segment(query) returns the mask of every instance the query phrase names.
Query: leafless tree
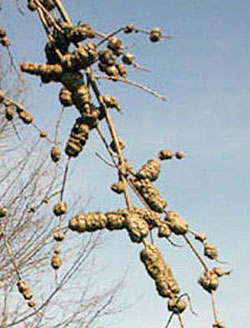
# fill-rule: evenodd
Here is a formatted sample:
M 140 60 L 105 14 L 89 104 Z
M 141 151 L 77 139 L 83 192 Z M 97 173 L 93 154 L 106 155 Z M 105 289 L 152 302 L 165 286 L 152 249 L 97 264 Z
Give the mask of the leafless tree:
M 156 238 L 163 238 L 174 246 L 171 235 L 181 238 L 198 260 L 203 271 L 198 283 L 211 297 L 213 317 L 213 327 L 222 328 L 226 326 L 219 320 L 215 300 L 215 292 L 219 284 L 219 278 L 230 273 L 216 266 L 210 268 L 204 257 L 219 262 L 217 248 L 207 240 L 206 235 L 193 231 L 186 220 L 176 210 L 166 210 L 167 203 L 153 182 L 160 176 L 160 169 L 163 161 L 180 160 L 186 156 L 183 152 L 166 149 L 159 150 L 154 158 L 150 158 L 139 170 L 135 170 L 123 153 L 124 141 L 119 136 L 112 117 L 112 110 L 122 111 L 116 96 L 103 94 L 98 81 L 103 80 L 107 83 L 123 83 L 142 90 L 164 101 L 165 97 L 149 87 L 127 79 L 127 69 L 147 70 L 136 62 L 133 53 L 127 53 L 122 39 L 117 36 L 123 34 L 144 34 L 154 43 L 171 38 L 157 27 L 148 31 L 131 24 L 120 27 L 116 30 L 108 33 L 97 31 L 89 24 L 73 24 L 67 11 L 60 0 L 28 0 L 28 7 L 39 19 L 47 37 L 45 48 L 46 64 L 40 64 L 27 61 L 21 64 L 21 71 L 39 77 L 42 83 L 60 83 L 62 87 L 59 94 L 59 99 L 63 107 L 57 121 L 53 138 L 35 124 L 31 113 L 1 86 L 1 99 L 3 114 L 8 122 L 3 123 L 4 128 L 13 129 L 16 137 L 20 139 L 19 123 L 32 127 L 40 134 L 36 142 L 23 149 L 22 138 L 14 154 L 20 158 L 11 168 L 9 156 L 14 152 L 5 150 L 2 154 L 2 174 L 1 179 L 3 187 L 0 197 L 2 205 L 1 238 L 1 273 L 3 305 L 2 314 L 2 326 L 9 327 L 22 324 L 27 327 L 92 327 L 102 315 L 106 315 L 120 310 L 110 308 L 121 284 L 119 283 L 106 291 L 93 295 L 91 288 L 94 268 L 87 267 L 89 274 L 79 298 L 74 300 L 68 298 L 66 283 L 70 282 L 70 289 L 79 288 L 79 280 L 75 278 L 100 243 L 99 234 L 91 234 L 99 230 L 127 230 L 131 242 L 142 244 L 140 259 L 153 281 L 160 297 L 167 298 L 170 317 L 166 325 L 167 328 L 175 316 L 181 328 L 185 327 L 183 312 L 187 307 L 186 299 L 190 301 L 189 295 L 181 291 L 170 266 L 165 260 L 156 244 Z M 69 182 L 70 164 L 74 158 L 78 157 L 86 144 L 92 131 L 96 132 L 105 147 L 110 160 L 97 156 L 105 163 L 117 171 L 117 180 L 111 186 L 112 191 L 124 197 L 125 207 L 107 212 L 94 212 L 86 213 L 81 207 L 77 212 L 72 200 L 65 202 L 64 192 Z M 66 142 L 58 140 L 58 134 L 65 107 L 74 107 L 78 115 Z M 7 50 L 10 60 L 11 67 L 15 69 L 19 81 L 20 73 L 10 51 L 10 43 L 4 30 L 0 30 L 0 42 Z M 24 310 L 18 306 L 16 285 L 20 294 L 26 299 L 32 310 Z M 47 270 L 50 261 L 56 275 L 52 283 L 48 283 Z M 89 236 L 79 247 L 79 240 L 71 232 L 85 233 Z M 61 160 L 61 145 L 65 145 L 66 161 Z M 203 254 L 198 253 L 195 242 L 202 244 Z M 66 254 L 71 259 L 66 265 L 62 265 Z M 105 124 L 109 137 L 103 132 L 101 122 Z M 9 310 L 9 303 L 13 294 L 14 304 Z M 46 161 L 48 150 L 53 163 Z M 63 242 L 65 248 L 62 253 L 59 245 Z M 137 202 L 132 201 L 132 193 L 136 196 Z M 35 298 L 40 298 L 40 303 L 35 303 Z M 45 274 L 46 278 L 45 282 L 40 277 Z M 53 203 L 53 211 L 49 206 Z

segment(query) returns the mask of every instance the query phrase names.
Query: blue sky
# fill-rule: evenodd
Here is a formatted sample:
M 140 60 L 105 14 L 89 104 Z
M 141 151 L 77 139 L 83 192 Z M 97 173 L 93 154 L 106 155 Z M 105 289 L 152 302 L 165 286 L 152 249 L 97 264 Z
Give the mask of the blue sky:
M 73 21 L 89 22 L 99 31 L 109 31 L 132 21 L 139 27 L 149 29 L 153 26 L 159 26 L 174 38 L 169 41 L 163 41 L 152 45 L 144 34 L 126 38 L 128 45 L 136 44 L 131 48 L 139 64 L 151 69 L 153 73 L 131 72 L 129 78 L 156 89 L 168 98 L 167 102 L 162 102 L 141 91 L 126 85 L 120 86 L 102 82 L 101 87 L 104 92 L 116 92 L 123 107 L 123 115 L 113 113 L 119 135 L 126 141 L 127 147 L 125 153 L 137 169 L 149 158 L 156 155 L 161 148 L 186 151 L 186 160 L 163 163 L 159 186 L 170 207 L 180 212 L 195 230 L 207 232 L 210 241 L 218 246 L 221 258 L 227 260 L 233 269 L 232 277 L 222 279 L 218 295 L 219 311 L 228 328 L 239 327 L 239 317 L 244 328 L 250 321 L 250 306 L 246 296 L 249 291 L 249 228 L 250 131 L 249 94 L 250 80 L 249 57 L 249 1 L 218 0 L 202 1 L 193 0 L 157 1 L 140 0 L 70 1 L 63 1 Z M 136 301 L 132 308 L 113 322 L 114 326 L 121 328 L 129 327 L 160 328 L 166 320 L 166 303 L 155 293 L 152 280 L 146 275 L 138 257 L 141 246 L 131 244 L 125 233 L 112 233 L 105 248 L 101 252 L 104 257 L 99 264 L 106 267 L 102 274 L 104 280 L 113 275 L 117 278 L 125 269 L 129 268 L 127 284 L 122 297 L 130 302 Z M 89 143 L 80 157 L 75 160 L 71 183 L 73 190 L 87 195 L 91 192 L 92 200 L 87 210 L 107 210 L 124 206 L 122 201 L 107 188 L 116 178 L 115 173 L 95 157 L 96 150 L 106 156 L 105 150 L 93 132 Z M 4 1 L 0 25 L 6 28 L 13 43 L 12 51 L 18 62 L 27 61 L 44 62 L 44 56 L 41 50 L 46 40 L 45 35 L 35 14 L 26 11 L 24 18 L 16 12 L 11 1 Z M 175 272 L 183 291 L 188 291 L 193 297 L 193 305 L 199 313 L 198 319 L 187 312 L 187 327 L 211 327 L 211 315 L 209 297 L 202 292 L 196 281 L 202 271 L 190 252 L 185 249 L 175 249 L 161 240 L 158 244 Z M 28 94 L 27 105 L 34 114 L 38 122 L 45 126 L 52 125 L 60 108 L 57 98 L 59 86 L 40 86 L 38 79 L 29 78 L 31 89 Z M 62 137 L 66 137 L 74 120 L 73 114 L 67 112 L 63 121 Z M 70 190 L 66 190 L 66 197 L 70 196 Z M 176 321 L 172 327 L 177 327 Z

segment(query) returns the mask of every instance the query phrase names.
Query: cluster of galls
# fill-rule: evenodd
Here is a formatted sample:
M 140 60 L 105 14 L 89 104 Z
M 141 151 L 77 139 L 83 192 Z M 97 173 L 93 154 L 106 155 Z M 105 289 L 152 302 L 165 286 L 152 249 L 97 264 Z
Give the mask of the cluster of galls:
M 136 189 L 137 191 L 147 204 L 151 210 L 156 211 L 154 212 L 162 213 L 167 205 L 167 203 L 161 196 L 159 190 L 155 187 L 150 179 L 151 178 L 145 178 L 141 176 L 131 179 L 131 182 Z M 160 173 L 158 173 L 158 169 L 152 173 L 149 169 L 149 171 L 146 170 L 145 165 L 143 170 L 149 172 L 147 175 L 152 177 L 155 181 L 155 177 Z M 151 166 L 152 162 L 148 164 Z
M 75 90 L 83 84 L 83 76 L 80 72 L 81 69 L 85 69 L 95 62 L 97 55 L 96 45 L 93 43 L 87 43 L 83 45 L 76 43 L 86 39 L 95 37 L 95 31 L 87 24 L 75 27 L 67 23 L 58 21 L 61 31 L 55 29 L 51 35 L 52 40 L 47 43 L 45 47 L 45 51 L 47 62 L 46 64 L 38 64 L 30 62 L 26 62 L 21 65 L 21 70 L 27 73 L 40 76 L 43 83 L 56 82 L 60 82 L 71 91 Z M 76 49 L 72 52 L 69 51 L 69 47 L 72 42 L 76 45 Z
M 117 63 L 117 57 L 119 57 L 122 53 L 124 48 L 121 40 L 116 37 L 113 37 L 109 39 L 108 43 L 107 48 L 99 51 L 98 54 L 98 66 L 101 72 L 103 72 L 107 75 L 113 77 L 113 78 L 118 77 L 126 78 L 127 74 L 127 72 L 126 68 L 123 63 L 125 61 Z
M 5 47 L 7 47 L 11 45 L 11 43 L 7 37 L 6 32 L 3 28 L 0 27 L 0 44 Z
M 151 159 L 149 159 L 146 164 L 144 164 L 140 170 L 136 173 L 136 177 L 139 179 L 148 179 L 151 181 L 155 181 L 158 177 L 160 173 L 160 162 L 155 158 Z
M 88 124 L 84 123 L 84 119 L 81 117 L 76 120 L 76 121 L 71 131 L 70 136 L 65 149 L 66 154 L 71 157 L 76 157 L 81 152 L 89 137 L 90 126 Z
M 6 98 L 5 99 L 5 95 L 4 91 L 0 90 L 0 105 L 2 102 L 5 108 L 5 118 L 9 121 L 13 120 L 15 114 L 15 112 L 24 124 L 31 124 L 33 121 L 33 116 L 26 110 L 14 103 L 10 100 Z
M 150 229 L 154 228 L 157 224 L 160 218 L 157 214 L 155 214 L 148 210 L 141 208 L 135 208 L 130 212 L 126 209 L 119 209 L 115 211 L 104 213 L 98 212 L 85 214 L 81 213 L 78 214 L 74 217 L 69 220 L 69 228 L 74 231 L 81 233 L 86 232 L 92 232 L 103 229 L 114 230 L 126 229 L 132 242 L 141 243 L 148 234 Z
M 173 233 L 177 235 L 183 235 L 187 233 L 188 231 L 188 225 L 186 221 L 180 216 L 180 214 L 175 211 L 171 210 L 170 210 L 166 212 L 165 222 L 166 221 L 168 225 L 168 226 Z
M 203 289 L 210 293 L 218 288 L 219 284 L 219 278 L 225 275 L 229 275 L 230 273 L 230 271 L 225 271 L 218 267 L 214 267 L 212 270 L 208 271 L 205 272 L 203 276 L 202 275 L 198 281 L 199 283 L 203 288 Z
M 186 307 L 186 303 L 183 299 L 179 299 L 178 295 L 180 291 L 177 283 L 173 276 L 171 268 L 167 265 L 161 255 L 160 251 L 155 245 L 151 244 L 146 244 L 145 248 L 141 251 L 140 256 L 141 260 L 145 266 L 146 269 L 151 278 L 155 281 L 155 285 L 159 295 L 165 298 L 169 298 L 168 305 L 169 310 L 175 313 L 182 313 Z
M 157 188 L 153 185 L 152 181 L 154 181 L 158 178 L 160 171 L 160 164 L 157 158 L 153 158 L 148 161 L 136 174 L 135 178 L 131 179 L 131 182 L 141 196 L 147 204 L 151 210 L 159 213 L 163 212 L 167 204 L 165 200 L 161 197 L 159 192 Z
M 156 211 L 154 212 L 162 213 L 167 205 L 167 203 L 161 196 L 159 191 L 152 183 L 149 179 L 136 179 L 136 178 L 131 180 L 134 186 L 138 192 L 147 204 L 151 210 Z
M 133 185 L 137 191 L 147 204 L 151 210 L 156 211 L 154 212 L 162 213 L 167 205 L 167 203 L 160 195 L 160 193 L 156 187 L 152 183 L 159 177 L 160 171 L 160 164 L 159 160 L 167 160 L 172 159 L 174 155 L 177 159 L 181 159 L 185 156 L 184 153 L 179 151 L 174 154 L 171 150 L 163 149 L 159 153 L 157 158 L 148 159 L 147 163 L 142 166 L 135 175 L 134 179 L 130 179 L 130 181 Z M 163 230 L 166 228 L 164 227 L 161 229 Z
M 26 62 L 21 65 L 22 71 L 32 74 L 40 76 L 43 83 L 47 83 L 52 81 L 57 82 L 61 82 L 63 86 L 59 94 L 59 100 L 64 107 L 75 106 L 81 116 L 75 122 L 65 149 L 66 154 L 71 157 L 76 157 L 82 150 L 88 139 L 90 130 L 96 127 L 99 121 L 105 117 L 105 112 L 104 107 L 109 108 L 114 108 L 121 110 L 116 98 L 108 95 L 100 96 L 99 102 L 103 105 L 96 107 L 91 101 L 89 86 L 84 83 L 84 77 L 80 70 L 85 69 L 90 66 L 96 61 L 97 57 L 100 58 L 100 62 L 106 62 L 101 54 L 97 54 L 96 45 L 93 43 L 79 44 L 77 43 L 86 39 L 95 37 L 95 31 L 87 24 L 74 27 L 64 22 L 59 24 L 63 32 L 62 34 L 56 30 L 52 33 L 53 40 L 46 44 L 45 51 L 47 60 L 47 64 L 39 64 Z M 59 150 L 56 145 L 51 151 L 51 157 L 54 162 L 58 162 L 60 158 Z M 112 51 L 118 54 L 118 47 L 114 39 L 110 39 L 107 51 Z M 77 46 L 75 51 L 71 52 L 68 51 L 70 43 L 74 43 Z
M 158 189 L 154 186 L 152 182 L 156 180 L 159 176 L 160 172 L 160 164 L 159 159 L 161 160 L 172 159 L 174 155 L 171 150 L 163 150 L 159 153 L 158 158 L 149 159 L 146 164 L 141 167 L 138 171 L 135 176 L 136 177 L 130 180 L 138 192 L 150 208 L 150 209 L 159 213 L 162 213 L 167 205 L 167 203 L 160 195 Z M 184 157 L 184 153 L 180 152 L 175 153 L 176 158 L 180 159 Z
M 158 233 L 158 237 L 163 238 L 169 238 L 173 232 L 176 235 L 185 235 L 188 231 L 188 225 L 186 221 L 180 216 L 180 214 L 175 211 L 171 210 L 168 211 L 164 213 L 166 214 L 164 221 L 158 221 L 157 223 Z
M 34 303 L 32 292 L 31 293 L 28 283 L 23 280 L 19 279 L 17 283 L 17 286 L 19 291 L 22 295 L 24 298 L 24 299 L 28 300 L 28 306 L 30 307 L 34 307 L 35 305 L 35 301 Z

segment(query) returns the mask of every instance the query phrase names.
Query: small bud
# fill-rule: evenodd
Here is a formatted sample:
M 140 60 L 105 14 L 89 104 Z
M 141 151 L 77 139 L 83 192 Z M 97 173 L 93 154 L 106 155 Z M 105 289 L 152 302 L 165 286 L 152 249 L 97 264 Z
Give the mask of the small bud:
M 160 151 L 158 156 L 160 160 L 168 160 L 173 158 L 173 153 L 172 151 L 167 149 L 164 149 Z
M 60 252 L 61 251 L 59 246 L 57 246 L 54 251 L 55 254 L 59 254 Z
M 224 275 L 228 275 L 232 272 L 229 270 L 230 271 L 226 271 L 218 267 L 215 267 L 211 270 L 219 277 L 220 277 Z
M 119 74 L 122 78 L 126 78 L 127 74 L 127 70 L 123 63 L 121 62 L 116 65 L 116 66 L 118 70 Z
M 47 132 L 43 130 L 40 132 L 40 137 L 42 138 L 46 138 L 47 136 Z
M 123 49 L 123 45 L 121 40 L 116 37 L 112 37 L 111 39 L 110 37 L 107 47 L 113 51 L 116 55 L 119 55 Z
M 1 205 L 0 206 L 0 218 L 4 217 L 5 215 L 6 217 L 7 212 L 7 208 L 5 206 Z
M 14 106 L 6 106 L 5 109 L 5 118 L 10 121 L 12 120 L 14 116 L 15 110 Z
M 5 96 L 5 92 L 4 91 L 0 89 L 0 105 L 4 100 Z
M 57 216 L 59 216 L 65 214 L 67 211 L 67 205 L 66 203 L 61 201 L 62 202 L 60 202 L 56 204 L 55 205 L 53 209 L 53 213 Z
M 114 183 L 112 184 L 110 188 L 111 188 L 111 190 L 118 194 L 120 194 L 124 192 L 124 185 L 122 181 L 118 181 L 120 182 Z
M 33 306 L 34 308 L 36 304 L 35 303 L 33 299 L 30 299 L 27 304 L 28 304 L 28 306 L 32 308 Z
M 169 238 L 171 234 L 171 231 L 169 227 L 166 223 L 162 222 L 158 227 L 158 234 L 159 238 L 164 238 L 162 237 Z
M 150 41 L 152 42 L 156 42 L 160 41 L 162 34 L 161 30 L 159 29 L 161 28 L 156 27 L 154 28 L 150 31 Z
M 37 9 L 37 6 L 34 0 L 28 0 L 28 5 L 27 5 L 29 10 L 34 11 Z
M 72 92 L 68 89 L 66 88 L 62 88 L 60 91 L 59 95 L 59 99 L 62 105 L 66 107 L 68 107 L 73 105 L 72 96 Z
M 52 161 L 56 163 L 60 160 L 61 154 L 60 150 L 58 146 L 53 146 L 51 150 L 51 157 Z
M 186 156 L 184 152 L 178 151 L 175 153 L 175 157 L 180 160 L 181 159 L 185 157 Z
M 123 150 L 125 148 L 125 144 L 123 140 L 124 139 L 119 138 L 118 141 L 120 149 Z M 114 152 L 118 153 L 118 151 L 115 144 L 114 140 L 110 143 L 110 147 Z
M 226 328 L 225 324 L 221 321 L 219 322 L 215 322 L 217 323 L 213 324 L 213 328 Z
M 59 257 L 58 254 L 54 254 L 51 261 L 51 266 L 56 270 L 57 270 L 61 267 L 62 263 L 62 261 Z
M 18 112 L 18 113 L 19 118 L 24 122 L 22 123 L 29 124 L 33 122 L 33 117 L 28 111 L 22 110 Z
M 65 236 L 66 235 L 62 232 L 58 231 L 59 232 L 55 232 L 54 235 L 54 240 L 60 242 L 64 240 Z
M 28 213 L 35 213 L 36 212 L 36 208 L 33 206 L 32 206 L 28 209 Z
M 5 47 L 7 47 L 11 45 L 11 43 L 9 39 L 5 36 L 6 37 L 4 37 L 0 39 L 0 43 Z
M 213 260 L 217 258 L 218 254 L 218 251 L 215 245 L 209 243 L 205 243 L 204 246 L 204 255 L 209 258 Z
M 207 237 L 205 233 L 199 233 L 201 234 L 196 234 L 195 237 L 195 239 L 203 243 L 206 239 Z
M 133 32 L 135 29 L 135 24 L 131 23 L 131 24 L 126 25 L 123 31 L 125 31 L 123 32 L 127 34 Z
M 27 290 L 24 290 L 22 294 L 25 299 L 28 300 L 32 299 L 33 296 L 30 290 L 29 289 L 25 289 Z
M 129 65 L 133 64 L 134 60 L 134 55 L 130 53 L 126 53 L 128 54 L 124 54 L 122 58 L 122 60 L 124 63 L 125 64 Z

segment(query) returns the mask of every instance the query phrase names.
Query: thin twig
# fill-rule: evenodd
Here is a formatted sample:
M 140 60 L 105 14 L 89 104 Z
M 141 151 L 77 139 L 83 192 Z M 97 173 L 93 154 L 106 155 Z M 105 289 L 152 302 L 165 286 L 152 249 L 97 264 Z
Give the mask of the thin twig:
M 70 20 L 69 16 L 62 3 L 60 0 L 55 0 L 55 3 L 58 9 L 58 10 L 60 13 L 65 22 L 69 23 L 69 24 L 73 25 Z
M 150 31 L 143 29 L 139 28 L 135 28 L 135 32 L 138 33 L 138 32 L 141 33 L 145 34 L 150 35 Z M 161 38 L 168 39 L 172 39 L 172 36 L 168 35 L 161 35 Z
M 178 315 L 178 317 L 180 325 L 181 328 L 185 328 L 184 320 L 183 319 L 180 313 L 176 314 Z
M 63 106 L 60 112 L 56 123 L 55 130 L 54 143 L 57 144 L 58 140 L 59 129 L 60 123 L 63 117 L 64 112 L 64 108 Z
M 94 79 L 95 78 L 97 80 L 104 79 L 112 81 L 117 81 L 122 82 L 129 85 L 136 87 L 150 94 L 163 101 L 167 101 L 167 98 L 158 93 L 157 91 L 153 90 L 150 88 L 141 84 L 140 83 L 125 79 L 126 78 L 107 76 L 101 75 L 95 75 Z
M 138 69 L 138 70 L 150 73 L 153 72 L 151 70 L 142 66 L 135 62 L 132 63 L 132 64 L 134 68 Z
M 64 173 L 63 178 L 62 187 L 60 193 L 60 201 L 64 200 L 63 199 L 64 190 L 65 190 L 67 176 L 69 168 L 70 161 L 71 157 L 68 157 L 67 163 L 66 164 Z
M 19 141 L 23 140 L 22 139 L 20 135 L 14 122 L 12 121 L 11 120 L 11 124 L 16 135 Z
M 129 210 L 132 210 L 132 204 L 131 202 L 127 184 L 127 181 L 124 175 L 125 169 L 125 165 L 124 158 L 122 152 L 113 122 L 108 110 L 106 106 L 101 97 L 101 95 L 96 83 L 93 78 L 92 73 L 90 68 L 88 68 L 86 73 L 89 81 L 90 81 L 91 86 L 98 100 L 98 101 L 104 110 L 105 112 L 105 116 L 108 127 L 118 153 L 119 163 L 119 174 L 124 185 L 124 194 L 126 203 Z
M 102 40 L 97 43 L 97 47 L 98 47 L 103 43 L 109 39 L 123 30 L 124 30 L 124 27 L 120 27 L 122 28 L 119 28 L 113 32 L 111 32 L 105 35 L 105 36 Z
M 204 268 L 206 272 L 210 270 L 209 269 L 205 262 L 204 261 L 201 257 L 198 252 L 190 241 L 186 235 L 183 235 L 183 237 L 186 242 L 193 252 L 201 264 Z
M 115 167 L 116 167 L 114 164 L 107 160 L 102 157 L 99 153 L 95 152 L 95 155 L 106 164 L 109 166 L 114 168 Z
M 38 7 L 38 9 L 39 9 L 43 12 L 43 16 L 46 21 L 46 19 L 45 15 L 49 18 L 51 23 L 52 23 L 54 28 L 60 32 L 58 33 L 62 33 L 63 35 L 63 31 L 62 29 L 57 23 L 54 18 L 46 8 L 42 5 L 40 1 L 35 0 L 35 2 Z M 48 27 L 48 23 L 47 25 L 46 23 L 47 27 Z M 47 21 L 45 22 L 47 23 Z
M 112 152 L 106 139 L 100 128 L 100 126 L 99 128 L 97 125 L 96 130 L 99 136 L 103 142 L 115 166 L 118 168 L 118 164 L 115 157 L 114 156 L 113 152 Z
M 174 313 L 172 312 L 165 326 L 165 328 L 168 328 L 174 316 Z
M 17 276 L 20 281 L 21 277 L 21 276 L 19 272 L 18 267 L 15 262 L 12 250 L 10 245 L 8 241 L 4 235 L 4 244 L 6 248 L 11 261 L 15 270 Z
M 218 321 L 218 317 L 216 305 L 215 298 L 215 292 L 213 291 L 211 291 L 211 296 L 212 306 L 213 314 L 215 322 L 216 324 Z

